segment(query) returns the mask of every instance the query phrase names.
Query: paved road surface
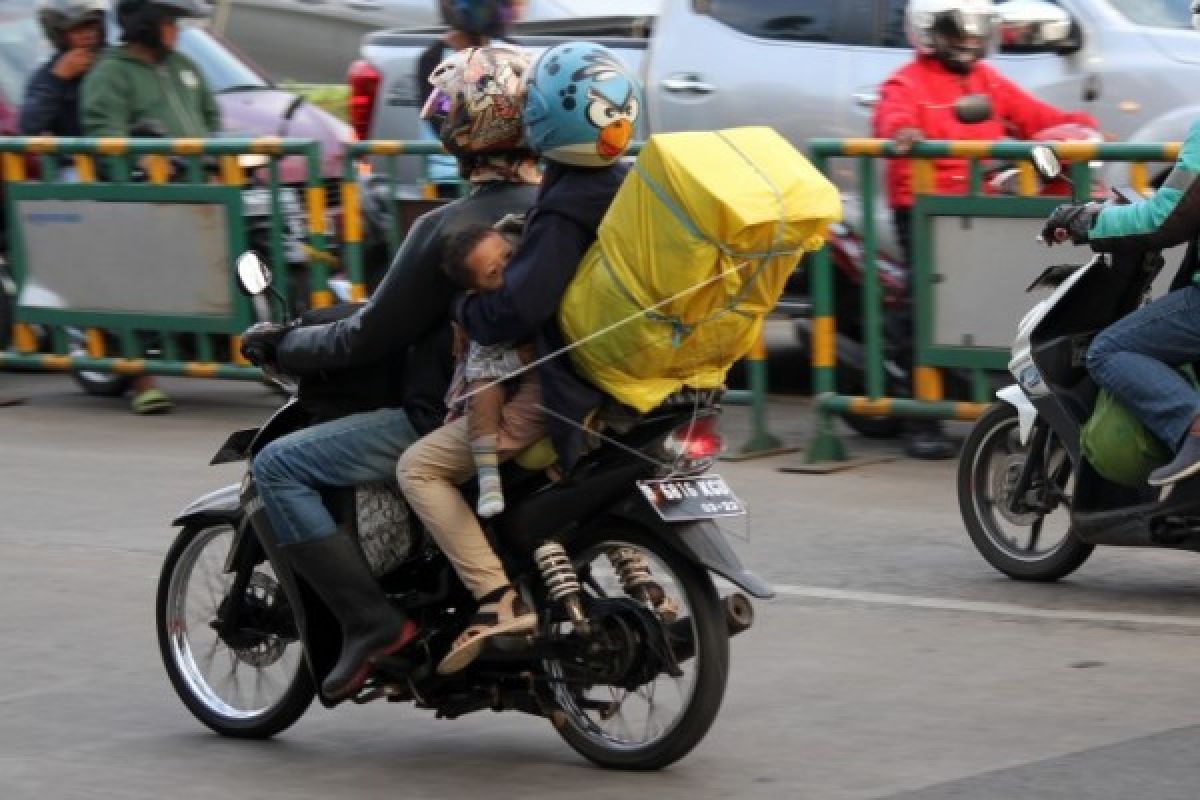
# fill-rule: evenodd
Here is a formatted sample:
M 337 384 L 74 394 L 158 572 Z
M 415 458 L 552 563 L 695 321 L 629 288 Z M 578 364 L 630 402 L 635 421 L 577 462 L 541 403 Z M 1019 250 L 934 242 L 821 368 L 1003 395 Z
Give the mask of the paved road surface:
M 759 606 L 758 626 L 734 641 L 729 694 L 713 732 L 689 758 L 661 774 L 629 775 L 596 770 L 576 756 L 539 719 L 480 713 L 449 724 L 409 708 L 376 704 L 330 712 L 315 708 L 289 732 L 268 743 L 227 742 L 206 732 L 176 700 L 160 666 L 154 637 L 152 599 L 172 515 L 194 495 L 238 477 L 238 466 L 206 467 L 207 460 L 229 429 L 258 421 L 275 403 L 262 386 L 167 380 L 180 406 L 170 417 L 136 419 L 115 402 L 83 397 L 64 377 L 0 374 L 0 394 L 27 393 L 28 404 L 0 409 L 0 794 L 4 800 L 280 798 L 488 798 L 518 795 L 533 798 L 769 798 L 945 800 L 949 798 L 1180 799 L 1200 796 L 1200 650 L 1195 556 L 1160 552 L 1100 550 L 1078 574 L 1056 586 L 1021 586 L 992 573 L 967 544 L 956 515 L 952 465 L 895 461 L 824 477 L 776 472 L 789 457 L 721 466 L 752 509 L 745 541 L 734 542 L 746 561 L 780 588 L 779 599 Z M 772 425 L 790 441 L 802 443 L 808 424 L 801 403 L 775 405 Z M 744 413 L 728 414 L 730 439 L 743 436 Z

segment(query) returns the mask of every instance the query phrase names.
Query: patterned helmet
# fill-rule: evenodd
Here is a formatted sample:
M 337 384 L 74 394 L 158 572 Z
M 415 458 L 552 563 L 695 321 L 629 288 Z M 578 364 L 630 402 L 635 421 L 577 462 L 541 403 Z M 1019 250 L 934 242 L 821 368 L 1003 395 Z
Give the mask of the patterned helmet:
M 422 118 L 434 120 L 446 150 L 458 157 L 516 150 L 526 148 L 521 112 L 524 102 L 524 77 L 529 65 L 528 56 L 521 50 L 506 46 L 490 46 L 459 51 L 442 62 L 431 74 L 429 80 L 434 89 L 421 112 Z
M 448 26 L 472 35 L 492 37 L 502 36 L 508 29 L 516 16 L 513 0 L 438 0 L 442 20 Z
M 525 123 L 528 140 L 532 149 L 548 159 L 571 165 L 596 167 L 611 164 L 625 153 L 633 138 L 642 105 L 641 87 L 633 73 L 607 48 L 591 42 L 572 42 L 545 50 L 534 65 L 525 104 Z

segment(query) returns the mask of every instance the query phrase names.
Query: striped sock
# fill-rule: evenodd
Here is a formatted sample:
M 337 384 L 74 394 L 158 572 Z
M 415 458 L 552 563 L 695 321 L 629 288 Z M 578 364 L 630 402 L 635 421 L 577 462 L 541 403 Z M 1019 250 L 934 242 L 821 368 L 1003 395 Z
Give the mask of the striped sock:
M 481 517 L 488 518 L 501 513 L 505 507 L 502 485 L 498 469 L 499 463 L 497 451 L 497 436 L 480 436 L 471 441 L 471 449 L 478 473 L 479 493 L 477 512 Z

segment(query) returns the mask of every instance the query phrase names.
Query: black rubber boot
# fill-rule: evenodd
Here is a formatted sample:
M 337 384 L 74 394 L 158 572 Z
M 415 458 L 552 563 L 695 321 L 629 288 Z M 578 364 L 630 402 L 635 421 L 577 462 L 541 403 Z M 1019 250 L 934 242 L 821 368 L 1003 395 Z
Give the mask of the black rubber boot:
M 376 660 L 399 651 L 414 640 L 417 632 L 415 624 L 390 604 L 371 573 L 358 544 L 346 533 L 340 532 L 330 536 L 281 548 L 293 568 L 313 589 L 338 620 L 342 631 L 342 646 L 339 659 L 322 684 L 322 693 L 331 700 L 342 700 L 356 693 L 366 681 Z

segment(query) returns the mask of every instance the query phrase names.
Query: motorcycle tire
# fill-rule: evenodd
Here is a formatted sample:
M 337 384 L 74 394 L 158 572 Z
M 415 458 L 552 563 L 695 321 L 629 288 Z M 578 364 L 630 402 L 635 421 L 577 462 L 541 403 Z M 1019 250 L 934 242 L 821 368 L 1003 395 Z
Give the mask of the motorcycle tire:
M 605 558 L 604 553 L 612 546 L 635 546 L 647 557 L 664 566 L 675 580 L 662 585 L 683 598 L 690 613 L 696 654 L 679 666 L 696 670 L 687 700 L 669 728 L 653 740 L 637 744 L 617 741 L 597 729 L 597 724 L 572 699 L 558 704 L 563 712 L 556 730 L 574 750 L 597 765 L 606 768 L 640 771 L 661 769 L 684 757 L 702 740 L 714 722 L 724 696 L 729 666 L 729 635 L 715 588 L 709 574 L 651 532 L 630 527 L 623 522 L 599 527 L 581 535 L 566 546 L 577 567 L 591 555 Z M 601 686 L 597 688 L 607 696 L 617 687 Z M 567 693 L 568 689 L 560 683 L 560 692 Z
M 228 599 L 225 592 L 233 578 L 222 570 L 235 529 L 226 522 L 185 527 L 176 538 L 165 559 L 159 580 L 156 604 L 157 638 L 165 669 L 180 700 L 198 720 L 217 733 L 231 738 L 266 739 L 288 728 L 303 715 L 315 697 L 315 687 L 300 642 L 258 635 L 258 641 L 244 643 L 239 649 L 226 642 L 210 624 Z M 263 679 L 263 670 L 282 662 L 289 650 L 292 666 L 284 663 L 279 671 L 280 687 L 269 702 L 239 708 L 237 702 L 247 697 L 235 675 L 240 666 L 258 670 L 254 678 Z M 258 597 L 264 609 L 270 609 L 269 597 L 279 602 L 283 592 L 260 566 L 252 577 L 253 596 Z M 226 685 L 232 676 L 235 688 L 233 698 L 223 696 L 221 687 L 204 672 L 205 650 L 210 668 L 218 663 Z M 193 579 L 204 583 L 193 605 L 187 591 Z M 250 687 L 266 686 L 269 692 L 276 685 L 264 680 Z M 222 591 L 215 593 L 210 590 L 213 582 L 221 582 Z M 202 637 L 213 640 L 196 648 Z
M 972 542 L 977 550 L 991 566 L 1014 580 L 1037 582 L 1054 582 L 1076 571 L 1093 552 L 1094 546 L 1081 540 L 1069 529 L 1059 543 L 1043 553 L 1023 552 L 1003 535 L 996 514 L 1004 515 L 995 502 L 987 503 L 985 495 L 994 488 L 994 482 L 980 470 L 985 466 L 982 462 L 999 438 L 1015 432 L 1019 421 L 1016 409 L 1008 403 L 1000 402 L 992 405 L 977 421 L 962 448 L 957 475 L 957 490 L 960 512 Z

